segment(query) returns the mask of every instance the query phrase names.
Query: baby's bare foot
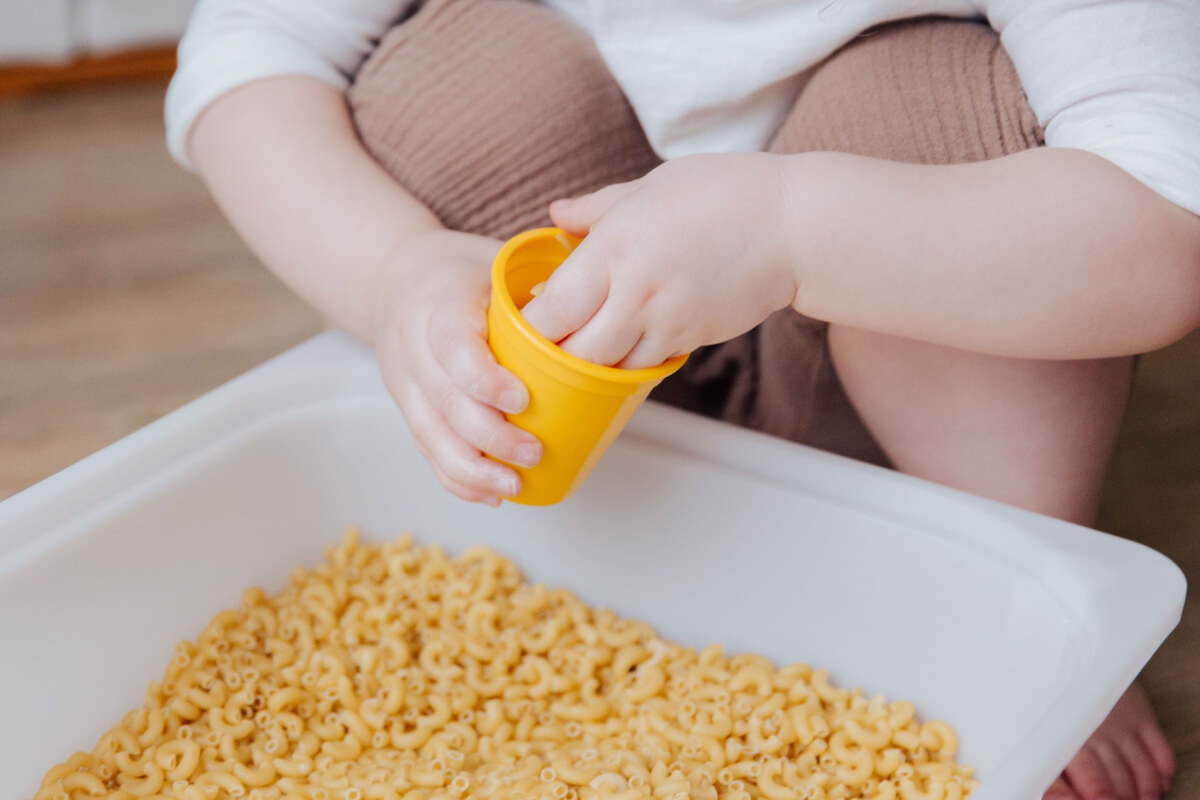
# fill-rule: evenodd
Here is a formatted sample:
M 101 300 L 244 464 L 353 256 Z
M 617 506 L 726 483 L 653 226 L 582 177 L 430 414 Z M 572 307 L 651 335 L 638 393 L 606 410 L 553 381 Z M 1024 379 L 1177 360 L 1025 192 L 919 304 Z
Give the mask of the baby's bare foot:
M 1159 726 L 1147 697 L 1138 684 L 1134 682 L 1056 781 L 1044 795 L 1044 800 L 1158 800 L 1169 786 L 1175 770 L 1175 760 L 1170 746 Z

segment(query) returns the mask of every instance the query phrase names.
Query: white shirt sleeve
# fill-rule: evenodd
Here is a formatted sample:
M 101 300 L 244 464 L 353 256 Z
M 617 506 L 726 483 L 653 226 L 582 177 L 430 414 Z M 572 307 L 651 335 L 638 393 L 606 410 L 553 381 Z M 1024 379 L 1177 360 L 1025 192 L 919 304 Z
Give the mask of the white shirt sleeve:
M 345 90 L 353 74 L 387 29 L 413 4 L 408 0 L 199 0 L 178 49 L 178 67 L 167 92 L 165 115 L 168 149 L 179 163 L 192 170 L 186 147 L 189 132 L 201 112 L 222 94 L 257 79 L 282 75 L 301 75 L 314 77 Z
M 1200 215 L 1200 2 L 1193 0 L 994 0 L 985 4 L 990 22 L 998 31 L 1024 85 L 1031 106 L 1046 131 L 1047 146 L 1083 149 L 1103 156 L 1169 200 Z

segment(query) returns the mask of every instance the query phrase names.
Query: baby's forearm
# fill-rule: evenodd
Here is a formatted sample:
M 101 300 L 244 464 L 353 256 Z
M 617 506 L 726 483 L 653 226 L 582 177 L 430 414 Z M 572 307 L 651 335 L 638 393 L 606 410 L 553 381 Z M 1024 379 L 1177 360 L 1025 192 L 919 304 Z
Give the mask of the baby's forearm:
M 374 333 L 372 298 L 377 268 L 391 250 L 416 233 L 441 226 L 436 217 L 385 173 L 363 149 L 356 136 L 340 91 L 307 77 L 279 77 L 248 84 L 218 99 L 199 119 L 190 139 L 189 152 L 223 211 L 256 253 L 284 282 L 334 322 L 370 342 Z
M 816 153 L 785 157 L 788 253 L 798 272 L 795 308 L 802 313 L 831 322 L 993 354 L 1033 358 L 1096 358 L 1147 351 L 1172 342 L 1200 324 L 1200 219 L 1168 202 L 1101 157 L 1080 151 L 1043 148 L 993 161 L 951 166 L 908 165 L 833 153 Z

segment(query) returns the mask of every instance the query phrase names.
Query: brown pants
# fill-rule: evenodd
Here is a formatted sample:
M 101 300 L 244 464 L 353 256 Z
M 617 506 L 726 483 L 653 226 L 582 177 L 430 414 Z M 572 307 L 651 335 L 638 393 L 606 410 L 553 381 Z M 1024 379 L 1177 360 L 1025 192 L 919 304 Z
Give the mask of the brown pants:
M 586 33 L 555 12 L 524 0 L 431 0 L 389 32 L 359 72 L 349 96 L 359 134 L 368 150 L 399 182 L 431 208 L 449 228 L 501 238 L 548 223 L 548 202 L 639 177 L 661 163 L 647 143 L 630 107 Z M 1041 133 L 1015 72 L 995 33 L 983 23 L 924 17 L 867 32 L 812 70 L 788 117 L 767 146 L 770 152 L 837 151 L 911 163 L 946 164 L 990 159 L 1042 145 Z M 849 456 L 881 464 L 887 461 L 844 394 L 829 357 L 825 324 L 784 309 L 742 337 L 698 351 L 654 396 L 673 405 Z

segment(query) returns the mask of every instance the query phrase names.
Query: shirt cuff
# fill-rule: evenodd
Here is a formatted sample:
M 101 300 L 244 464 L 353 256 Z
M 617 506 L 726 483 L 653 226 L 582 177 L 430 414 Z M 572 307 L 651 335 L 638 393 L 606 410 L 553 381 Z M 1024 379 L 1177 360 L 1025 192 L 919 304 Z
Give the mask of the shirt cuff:
M 284 33 L 256 29 L 231 31 L 205 41 L 200 49 L 189 48 L 186 38 L 180 47 L 180 65 L 172 79 L 166 96 L 165 117 L 168 149 L 173 158 L 184 168 L 194 172 L 195 168 L 187 151 L 188 138 L 195 121 L 207 107 L 225 93 L 253 81 L 276 76 L 306 76 L 315 78 L 343 91 L 349 86 L 349 78 L 330 63 L 314 55 L 311 49 Z

